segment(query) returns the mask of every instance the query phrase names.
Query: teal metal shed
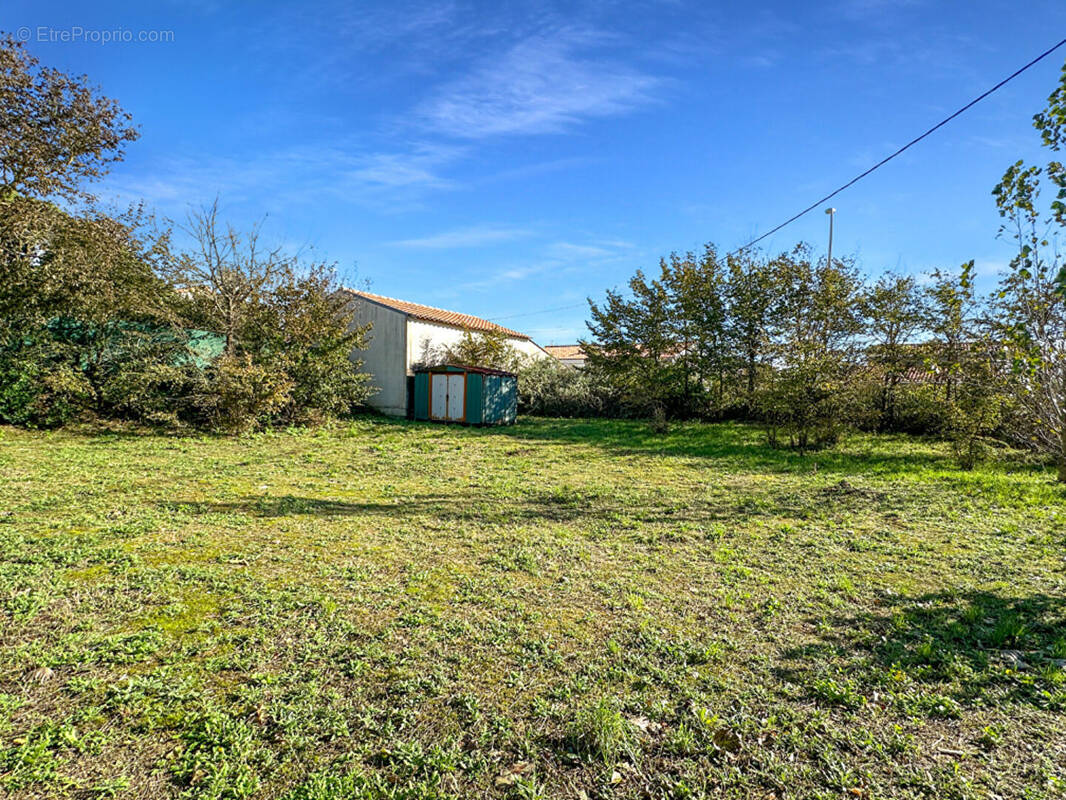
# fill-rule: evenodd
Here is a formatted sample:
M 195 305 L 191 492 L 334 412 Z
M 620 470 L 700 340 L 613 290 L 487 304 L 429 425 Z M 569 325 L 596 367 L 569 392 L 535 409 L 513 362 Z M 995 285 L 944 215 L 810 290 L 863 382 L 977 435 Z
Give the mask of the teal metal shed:
M 415 419 L 478 425 L 514 424 L 517 414 L 517 376 L 513 373 L 488 368 L 454 365 L 443 365 L 417 369 L 414 377 L 413 402 L 413 415 Z

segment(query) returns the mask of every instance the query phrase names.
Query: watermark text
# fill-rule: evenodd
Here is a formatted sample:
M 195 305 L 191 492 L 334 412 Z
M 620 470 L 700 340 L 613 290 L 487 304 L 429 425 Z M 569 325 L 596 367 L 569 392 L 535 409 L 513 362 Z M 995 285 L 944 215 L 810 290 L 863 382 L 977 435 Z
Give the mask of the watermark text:
M 132 43 L 169 43 L 175 40 L 174 30 L 136 30 L 124 28 L 101 29 L 78 26 L 63 27 L 41 26 L 32 27 L 24 26 L 17 29 L 16 38 L 21 42 L 58 43 L 119 44 Z

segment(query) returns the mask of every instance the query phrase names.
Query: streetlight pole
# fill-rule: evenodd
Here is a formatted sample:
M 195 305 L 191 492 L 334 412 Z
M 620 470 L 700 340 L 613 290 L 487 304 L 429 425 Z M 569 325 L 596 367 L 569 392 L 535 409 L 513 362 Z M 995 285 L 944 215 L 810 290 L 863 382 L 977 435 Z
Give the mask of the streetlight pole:
M 836 209 L 832 207 L 825 209 L 825 213 L 829 216 L 829 235 L 828 246 L 827 267 L 831 268 L 832 264 L 833 227 L 835 213 Z

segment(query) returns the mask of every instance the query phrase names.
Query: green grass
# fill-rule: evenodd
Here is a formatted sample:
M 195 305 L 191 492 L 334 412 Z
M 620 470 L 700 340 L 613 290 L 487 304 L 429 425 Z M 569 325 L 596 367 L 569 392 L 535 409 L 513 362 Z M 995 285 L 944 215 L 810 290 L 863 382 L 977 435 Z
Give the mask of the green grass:
M 469 429 L 367 419 L 313 431 L 279 431 L 237 439 L 86 430 L 40 433 L 0 427 L 0 792 L 9 797 L 343 798 L 719 798 L 1052 798 L 1066 787 L 1066 493 L 1047 469 L 1012 456 L 968 473 L 955 469 L 947 445 L 902 437 L 854 436 L 831 450 L 804 455 L 765 448 L 758 430 L 740 425 L 680 425 L 659 437 L 637 422 L 526 420 L 509 429 Z

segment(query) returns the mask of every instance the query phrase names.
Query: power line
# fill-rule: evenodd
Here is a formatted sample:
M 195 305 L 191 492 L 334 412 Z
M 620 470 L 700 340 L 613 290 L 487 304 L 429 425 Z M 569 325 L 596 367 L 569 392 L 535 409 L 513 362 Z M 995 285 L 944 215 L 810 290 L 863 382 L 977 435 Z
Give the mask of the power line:
M 584 302 L 564 306 L 514 314 L 496 317 L 488 318 L 491 321 L 495 321 L 511 319 L 571 309 L 586 306 Z
M 735 255 L 749 248 L 787 226 L 855 184 L 933 133 L 1041 61 L 1066 43 L 1066 37 L 1016 71 L 929 129 L 871 167 L 832 192 L 821 198 L 777 226 L 728 254 Z
M 909 149 L 983 100 L 1066 44 L 1066 37 L 1054 45 L 983 93 L 906 144 L 835 190 L 816 201 L 775 227 L 729 253 L 727 257 L 738 254 L 778 232 L 855 184 Z M 583 303 L 571 305 L 493 318 L 493 320 L 510 319 L 570 309 L 586 305 Z

